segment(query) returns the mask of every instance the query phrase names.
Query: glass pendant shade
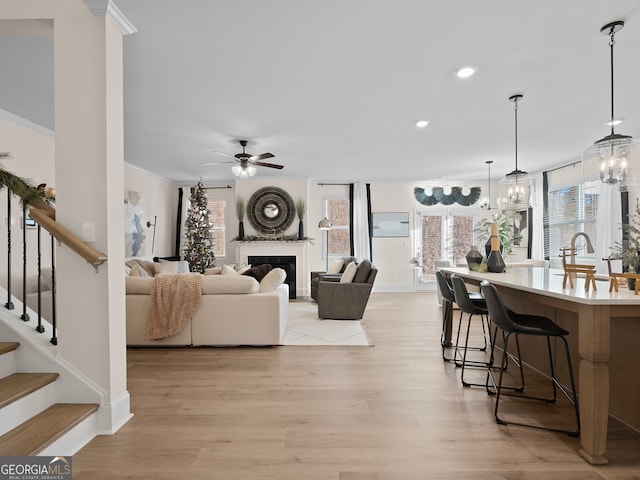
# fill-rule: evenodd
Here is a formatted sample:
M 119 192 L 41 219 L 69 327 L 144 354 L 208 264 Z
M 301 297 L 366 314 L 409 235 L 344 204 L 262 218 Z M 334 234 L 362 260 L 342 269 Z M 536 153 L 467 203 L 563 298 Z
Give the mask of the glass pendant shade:
M 245 166 L 239 165 L 234 165 L 232 168 L 232 174 L 240 178 L 247 178 L 252 177 L 257 173 L 257 169 L 254 165 L 250 165 Z
M 601 141 L 596 142 L 583 153 L 582 160 L 582 174 L 585 187 L 594 186 L 600 184 L 617 185 L 623 192 L 638 185 L 637 176 L 640 163 L 640 142 L 628 136 L 616 135 L 615 139 L 606 137 Z
M 583 181 L 585 188 L 595 187 L 602 184 L 618 186 L 622 192 L 637 186 L 636 176 L 640 162 L 640 142 L 627 135 L 616 134 L 614 130 L 615 123 L 614 106 L 614 72 L 613 53 L 615 42 L 615 33 L 621 30 L 624 26 L 624 21 L 615 21 L 601 27 L 601 33 L 609 36 L 610 58 L 610 121 L 611 129 L 610 134 L 597 141 L 584 152 L 582 157 Z

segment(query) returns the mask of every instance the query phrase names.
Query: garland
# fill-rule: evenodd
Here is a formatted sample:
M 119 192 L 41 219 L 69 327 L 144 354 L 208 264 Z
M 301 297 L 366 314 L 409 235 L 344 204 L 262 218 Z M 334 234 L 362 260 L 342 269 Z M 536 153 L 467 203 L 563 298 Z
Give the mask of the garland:
M 309 237 L 304 237 L 301 239 L 299 239 L 297 234 L 292 234 L 290 235 L 273 236 L 253 235 L 246 235 L 241 239 L 237 236 L 232 239 L 232 241 L 237 242 L 254 242 L 261 241 L 284 242 L 291 242 L 308 241 L 313 245 L 313 238 Z

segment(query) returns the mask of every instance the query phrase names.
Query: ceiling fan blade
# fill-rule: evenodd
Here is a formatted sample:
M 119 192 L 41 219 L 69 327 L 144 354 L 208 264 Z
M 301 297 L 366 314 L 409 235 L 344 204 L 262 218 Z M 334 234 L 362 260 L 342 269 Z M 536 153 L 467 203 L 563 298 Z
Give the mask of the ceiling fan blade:
M 250 157 L 251 162 L 252 161 L 255 161 L 276 157 L 271 153 L 265 153 L 257 155 Z
M 234 156 L 223 152 L 217 151 L 212 151 L 212 153 L 218 154 L 223 156 L 232 158 Z
M 200 164 L 203 166 L 212 166 L 216 165 L 229 164 L 236 163 L 236 161 L 235 160 L 231 161 L 227 161 L 213 162 Z
M 271 168 L 279 169 L 283 169 L 285 167 L 282 165 L 277 164 L 262 162 L 252 162 L 254 165 L 266 167 Z

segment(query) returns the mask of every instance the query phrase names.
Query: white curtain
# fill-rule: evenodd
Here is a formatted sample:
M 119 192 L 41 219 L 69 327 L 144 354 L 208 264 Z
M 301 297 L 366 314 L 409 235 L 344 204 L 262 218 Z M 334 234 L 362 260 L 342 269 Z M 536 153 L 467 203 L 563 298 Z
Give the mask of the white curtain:
M 371 260 L 371 255 L 369 231 L 367 190 L 365 182 L 353 183 L 353 230 L 352 234 L 354 250 L 354 255 L 359 261 L 366 259 Z
M 530 191 L 530 200 L 532 207 L 532 218 L 531 222 L 532 234 L 531 259 L 544 259 L 544 239 L 543 218 L 544 214 L 542 201 L 544 193 L 543 188 L 543 172 L 536 172 L 532 177 L 532 185 Z
M 596 260 L 596 268 L 598 273 L 608 274 L 607 262 L 601 259 L 607 257 L 612 253 L 611 248 L 615 242 L 622 240 L 621 221 L 621 195 L 618 186 L 614 185 L 600 185 L 599 190 L 597 215 L 596 220 L 596 240 L 594 245 Z M 613 272 L 622 272 L 622 264 L 620 260 L 611 261 Z

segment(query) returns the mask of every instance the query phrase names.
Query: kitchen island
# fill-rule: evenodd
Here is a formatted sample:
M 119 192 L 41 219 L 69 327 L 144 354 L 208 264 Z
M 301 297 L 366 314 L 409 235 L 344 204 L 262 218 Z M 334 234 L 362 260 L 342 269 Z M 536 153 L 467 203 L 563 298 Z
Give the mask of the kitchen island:
M 483 280 L 487 280 L 496 286 L 507 305 L 515 311 L 547 316 L 571 333 L 569 337 L 574 365 L 578 364 L 578 387 L 581 422 L 581 455 L 592 464 L 604 464 L 608 462 L 606 455 L 608 417 L 609 413 L 636 430 L 640 430 L 640 342 L 640 295 L 636 295 L 625 286 L 621 286 L 618 292 L 609 292 L 609 282 L 596 281 L 596 291 L 591 288 L 585 291 L 585 278 L 574 279 L 574 288 L 563 288 L 563 271 L 540 268 L 513 268 L 504 273 L 482 273 L 470 271 L 466 268 L 443 268 L 447 274 L 454 273 L 464 278 L 467 283 L 477 286 Z

